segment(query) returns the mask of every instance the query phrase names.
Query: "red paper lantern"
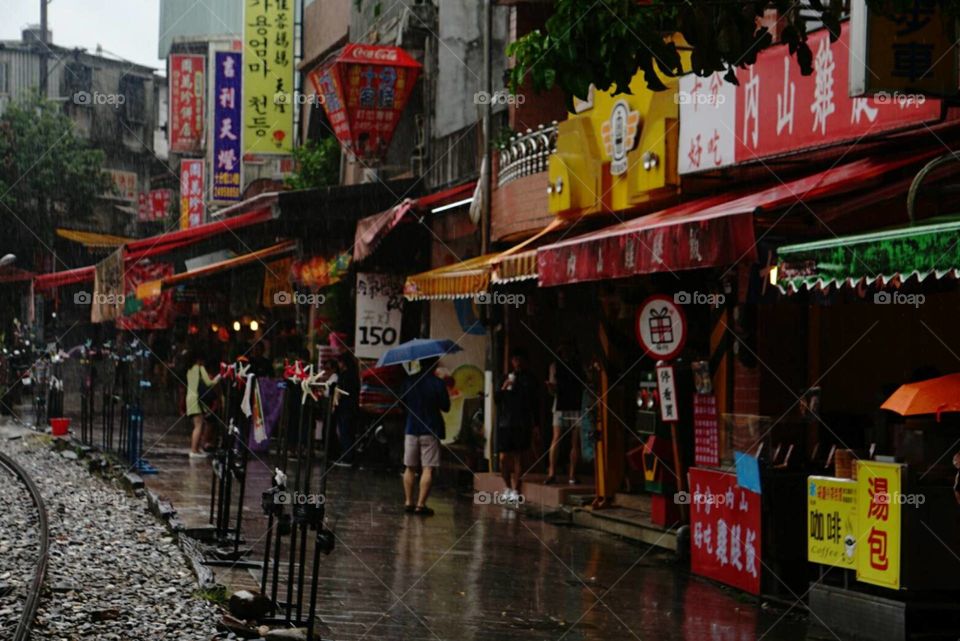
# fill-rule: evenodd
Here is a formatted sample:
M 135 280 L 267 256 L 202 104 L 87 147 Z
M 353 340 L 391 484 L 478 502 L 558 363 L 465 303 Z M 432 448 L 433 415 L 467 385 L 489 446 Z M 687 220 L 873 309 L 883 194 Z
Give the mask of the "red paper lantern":
M 340 143 L 360 159 L 379 160 L 385 155 L 420 72 L 422 66 L 400 47 L 350 43 L 330 61 L 312 72 L 309 77 L 316 92 L 321 98 L 330 123 Z

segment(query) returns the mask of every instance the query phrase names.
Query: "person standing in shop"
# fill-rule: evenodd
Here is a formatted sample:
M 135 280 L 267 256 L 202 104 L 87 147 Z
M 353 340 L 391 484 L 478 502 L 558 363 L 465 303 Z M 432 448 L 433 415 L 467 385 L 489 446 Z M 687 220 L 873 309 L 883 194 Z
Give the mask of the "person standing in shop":
M 550 365 L 547 387 L 554 398 L 552 416 L 552 439 L 549 451 L 548 475 L 545 484 L 553 484 L 557 483 L 556 472 L 560 446 L 569 439 L 570 449 L 568 483 L 572 485 L 577 484 L 576 469 L 579 458 L 581 421 L 581 405 L 584 375 L 574 345 L 569 342 L 563 342 L 557 352 L 557 358 Z

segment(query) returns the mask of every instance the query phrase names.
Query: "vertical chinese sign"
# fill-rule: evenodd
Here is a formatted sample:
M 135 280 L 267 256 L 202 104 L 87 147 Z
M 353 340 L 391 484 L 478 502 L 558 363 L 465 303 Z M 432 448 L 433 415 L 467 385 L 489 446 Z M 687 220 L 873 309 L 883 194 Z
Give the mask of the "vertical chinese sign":
M 858 520 L 856 546 L 857 568 L 857 580 L 892 589 L 900 589 L 900 557 L 902 470 L 902 464 L 870 461 L 857 461 L 857 490 Z
M 690 486 L 691 568 L 693 572 L 755 594 L 759 594 L 761 577 L 761 496 L 738 486 L 735 475 L 706 469 L 690 468 L 688 475 Z
M 181 159 L 181 185 L 180 189 L 181 207 L 181 228 L 185 229 L 198 226 L 204 222 L 204 161 L 200 159 Z
M 294 87 L 294 20 L 292 0 L 245 0 L 244 23 L 243 79 L 242 84 L 245 97 L 243 104 L 243 123 L 246 152 L 253 154 L 292 154 L 294 105 L 292 94 Z
M 241 201 L 242 186 L 241 181 L 242 172 L 241 125 L 242 91 L 241 87 L 242 59 L 240 52 L 215 52 L 215 71 L 213 153 L 212 199 L 219 201 Z
M 816 563 L 851 569 L 856 568 L 857 532 L 857 482 L 849 479 L 815 476 L 809 476 L 808 481 L 808 523 L 807 527 L 808 539 L 808 561 Z
M 358 273 L 356 291 L 355 355 L 360 358 L 379 358 L 388 350 L 399 343 L 404 298 L 403 293 L 404 278 L 391 275 L 366 273 Z
M 170 54 L 169 100 L 170 110 L 168 125 L 170 150 L 179 153 L 195 152 L 201 150 L 204 129 L 205 58 L 201 55 L 180 54 Z

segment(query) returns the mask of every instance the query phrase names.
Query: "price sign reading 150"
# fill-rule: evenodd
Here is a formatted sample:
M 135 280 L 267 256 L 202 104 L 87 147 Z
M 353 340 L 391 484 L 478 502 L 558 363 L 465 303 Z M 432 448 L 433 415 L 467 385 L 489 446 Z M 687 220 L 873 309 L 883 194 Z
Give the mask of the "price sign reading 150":
M 391 327 L 373 326 L 360 326 L 358 329 L 360 336 L 360 343 L 364 345 L 378 346 L 379 345 L 392 345 L 396 343 L 398 339 L 398 335 L 397 330 Z

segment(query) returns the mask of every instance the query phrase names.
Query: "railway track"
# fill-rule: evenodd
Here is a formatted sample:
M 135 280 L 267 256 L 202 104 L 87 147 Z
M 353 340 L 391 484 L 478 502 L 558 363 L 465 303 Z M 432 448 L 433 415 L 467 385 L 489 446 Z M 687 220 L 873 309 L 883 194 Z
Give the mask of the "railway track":
M 38 488 L 28 473 L 12 457 L 0 451 L 0 467 L 7 471 L 24 485 L 36 509 L 37 519 L 37 526 L 36 531 L 39 538 L 36 564 L 30 584 L 26 588 L 26 593 L 22 599 L 23 605 L 21 615 L 10 641 L 27 641 L 37 610 L 46 573 L 49 547 L 49 527 L 45 504 Z

